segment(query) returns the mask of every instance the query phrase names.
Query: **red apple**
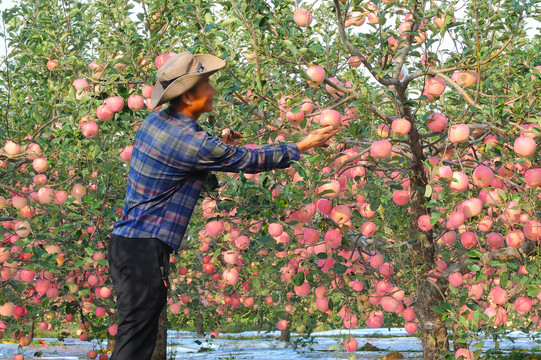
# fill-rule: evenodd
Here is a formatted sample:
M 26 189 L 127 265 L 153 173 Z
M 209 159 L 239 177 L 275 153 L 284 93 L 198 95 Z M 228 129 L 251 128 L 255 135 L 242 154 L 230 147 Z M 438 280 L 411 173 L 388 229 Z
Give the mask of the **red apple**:
M 279 320 L 277 324 L 278 329 L 282 331 L 286 329 L 288 325 L 288 322 L 285 320 Z
M 283 226 L 278 223 L 271 223 L 270 225 L 269 223 L 268 230 L 270 236 L 276 237 L 280 236 L 283 232 Z
M 469 126 L 466 124 L 459 124 L 451 126 L 451 127 L 448 132 L 448 136 L 450 141 L 453 143 L 457 143 L 462 142 L 468 139 L 470 132 Z
M 520 230 L 510 230 L 507 235 L 505 241 L 506 239 L 506 244 L 511 247 L 519 248 L 523 245 L 525 241 L 525 237 L 524 233 Z
M 324 81 L 326 75 L 324 69 L 318 66 L 310 66 L 306 71 L 306 73 L 311 80 L 308 81 L 309 85 L 316 86 L 320 84 Z
M 425 88 L 423 94 L 432 96 L 433 97 L 438 97 L 442 95 L 445 90 L 446 86 L 445 81 L 439 78 L 429 78 L 426 83 Z
M 75 88 L 77 90 L 79 90 L 84 89 L 89 87 L 89 85 L 86 79 L 78 78 L 80 79 L 75 79 L 72 84 Z
M 97 116 L 99 120 L 110 120 L 113 118 L 114 114 L 115 113 L 111 111 L 105 106 L 107 105 L 99 105 L 96 112 Z
M 326 84 L 325 86 L 325 90 L 335 99 L 343 95 L 343 92 L 341 92 L 334 87 L 330 85 Z M 337 85 L 342 86 L 344 85 L 341 81 L 334 77 L 330 78 L 329 77 L 329 81 Z
M 459 348 L 461 349 L 456 350 L 455 355 L 455 359 L 472 360 L 476 359 L 475 358 L 475 356 L 473 352 L 469 350 L 464 348 Z
M 483 206 L 483 202 L 478 198 L 471 198 L 462 202 L 462 210 L 464 214 L 467 218 L 470 218 L 478 215 L 481 213 Z
M 60 65 L 58 61 L 54 59 L 52 59 L 48 61 L 46 67 L 47 65 L 48 70 L 51 71 L 55 68 L 60 66 L 58 65 Z
M 231 285 L 235 284 L 238 280 L 239 279 L 239 275 L 237 270 L 233 268 L 229 268 L 225 270 L 224 269 L 222 276 L 222 277 L 226 282 L 227 284 Z
M 97 135 L 99 131 L 99 127 L 98 126 L 95 122 L 91 121 L 82 124 L 81 129 L 83 135 L 87 138 L 93 138 Z
M 336 198 L 340 192 L 340 183 L 336 180 L 330 180 L 330 181 L 318 187 L 317 192 L 318 193 L 327 192 L 321 196 L 324 198 L 331 199 Z
M 155 66 L 159 69 L 161 68 L 170 57 L 170 55 L 168 54 L 160 54 L 162 55 L 158 55 L 155 59 Z
M 324 237 L 325 243 L 328 246 L 333 249 L 340 247 L 342 240 L 343 237 L 340 231 L 335 229 L 331 229 L 326 232 Z
M 298 286 L 294 286 L 294 290 L 297 295 L 303 297 L 307 296 L 310 292 L 310 286 L 308 282 L 304 282 L 302 285 Z
M 106 108 L 111 112 L 117 112 L 121 110 L 124 106 L 124 101 L 122 97 L 118 96 L 113 96 L 115 97 L 110 97 L 106 99 Z
M 446 128 L 448 123 L 447 120 L 443 114 L 439 113 L 434 113 L 429 116 L 427 126 L 431 131 L 436 132 L 441 132 Z
M 349 27 L 353 25 L 355 26 L 359 26 L 363 25 L 365 21 L 365 17 L 363 12 L 359 11 L 352 11 L 349 15 L 349 16 L 345 22 L 345 27 Z
M 332 209 L 330 217 L 338 224 L 341 225 L 345 223 L 350 220 L 351 216 L 351 211 L 349 207 L 345 205 L 337 205 Z
M 423 231 L 428 231 L 432 229 L 433 227 L 433 226 L 430 221 L 430 216 L 428 215 L 421 215 L 418 219 L 418 224 L 419 228 Z
M 304 98 L 302 101 L 301 110 L 305 113 L 303 114 L 308 114 L 312 112 L 314 108 L 314 103 L 311 99 L 307 98 Z
M 132 154 L 133 150 L 133 145 L 128 145 L 130 146 L 127 146 L 121 151 L 120 156 L 121 157 L 123 161 L 129 162 L 131 159 Z
M 458 74 L 455 81 L 460 85 L 464 87 L 469 88 L 478 82 L 478 76 L 476 72 L 471 70 L 466 71 L 458 72 Z
M 507 291 L 506 291 L 499 286 L 495 286 L 490 292 L 490 297 L 494 303 L 494 304 L 499 305 L 501 305 L 508 301 L 508 296 Z
M 449 181 L 449 186 L 452 190 L 461 192 L 467 189 L 469 185 L 469 180 L 467 175 L 461 172 L 454 171 L 452 175 L 452 179 L 455 181 Z
M 333 128 L 337 128 L 340 126 L 341 122 L 341 117 L 340 113 L 334 110 L 328 109 L 330 110 L 325 110 L 321 113 L 320 124 L 325 127 L 328 126 L 332 126 Z
M 144 105 L 144 100 L 141 96 L 134 94 L 132 94 L 128 99 L 127 103 L 129 108 L 134 111 L 137 111 L 142 109 Z
M 12 141 L 7 141 L 4 147 L 5 152 L 9 155 L 12 156 L 19 154 L 21 151 L 21 149 L 19 145 Z
M 351 56 L 348 61 L 349 66 L 350 66 L 354 68 L 358 68 L 361 64 L 361 60 L 356 56 Z
M 367 17 L 370 24 L 377 24 L 379 23 L 379 19 L 378 14 L 374 13 L 370 12 Z
M 302 109 L 297 108 L 297 110 L 296 112 L 292 111 L 288 111 L 286 114 L 286 119 L 291 122 L 294 123 L 299 124 L 304 118 L 304 113 Z
M 514 143 L 514 151 L 521 156 L 525 157 L 529 157 L 535 153 L 536 151 L 536 142 L 532 138 L 524 136 L 521 136 L 516 139 Z
M 469 249 L 473 248 L 477 243 L 477 237 L 475 234 L 475 233 L 469 231 L 462 234 L 461 238 L 461 242 L 464 247 L 464 248 Z
M 540 241 L 541 239 L 541 222 L 536 220 L 528 220 L 524 225 L 524 235 L 527 239 L 535 241 Z
M 393 192 L 392 199 L 393 197 L 393 202 L 398 205 L 405 205 L 409 200 L 409 194 L 407 190 L 396 190 Z
M 411 123 L 407 120 L 403 118 L 398 118 L 394 119 L 391 125 L 391 128 L 393 132 L 399 135 L 404 135 L 408 134 L 411 129 Z
M 35 159 L 34 159 L 32 164 L 35 171 L 39 173 L 45 172 L 46 171 L 48 167 L 48 163 L 46 159 L 44 158 L 37 158 Z
M 384 140 L 380 140 L 382 141 L 376 141 L 371 144 L 370 153 L 374 158 L 379 159 L 383 159 L 388 158 L 391 154 L 392 149 L 392 145 L 390 141 Z
M 377 131 L 378 136 L 379 136 L 384 139 L 388 137 L 389 135 L 389 128 L 386 124 L 382 124 L 378 126 Z
M 417 332 L 418 328 L 418 327 L 417 323 L 413 322 L 406 322 L 404 326 L 405 329 L 408 334 L 414 334 Z
M 300 8 L 294 12 L 294 17 L 293 15 L 294 22 L 298 25 L 302 27 L 306 27 L 310 25 L 312 21 L 312 15 L 308 10 L 303 8 Z
M 532 187 L 541 187 L 541 168 L 537 168 L 533 169 L 530 169 L 525 172 L 525 179 L 527 184 Z
M 145 98 L 151 98 L 152 93 L 153 91 L 153 87 L 152 85 L 148 85 L 144 84 L 142 87 L 142 96 Z
M 518 297 L 515 301 L 515 306 L 517 310 L 520 314 L 523 314 L 530 311 L 532 307 L 532 299 L 527 297 Z
M 473 182 L 476 186 L 483 187 L 483 188 L 489 186 L 492 182 L 494 178 L 494 174 L 492 170 L 488 167 L 483 165 L 480 165 L 474 170 L 472 178 Z
M 460 272 L 456 272 L 450 275 L 449 275 L 448 279 L 451 285 L 455 286 L 453 287 L 458 287 L 462 285 L 463 283 L 463 277 L 461 273 Z

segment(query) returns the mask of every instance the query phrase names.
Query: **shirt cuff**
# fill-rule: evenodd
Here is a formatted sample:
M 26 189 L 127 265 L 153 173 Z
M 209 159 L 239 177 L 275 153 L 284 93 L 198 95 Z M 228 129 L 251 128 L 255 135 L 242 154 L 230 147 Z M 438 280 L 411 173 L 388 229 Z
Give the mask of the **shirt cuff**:
M 286 144 L 286 145 L 288 152 L 290 164 L 293 161 L 298 161 L 300 158 L 300 154 L 301 156 L 298 146 L 294 143 L 293 143 Z

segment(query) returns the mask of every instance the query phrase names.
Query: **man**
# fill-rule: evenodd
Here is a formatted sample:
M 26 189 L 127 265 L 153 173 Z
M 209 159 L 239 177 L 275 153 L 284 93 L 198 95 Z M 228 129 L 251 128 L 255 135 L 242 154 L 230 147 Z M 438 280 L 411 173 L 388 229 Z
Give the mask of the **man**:
M 216 171 L 256 173 L 273 169 L 289 167 L 292 161 L 299 160 L 301 153 L 326 142 L 338 132 L 331 127 L 315 130 L 300 142 L 254 150 L 230 145 L 210 136 L 197 122 L 201 114 L 212 111 L 215 89 L 209 82 L 209 76 L 224 66 L 224 61 L 212 55 L 184 52 L 170 58 L 160 69 L 151 99 L 153 108 L 169 102 L 168 108 L 149 115 L 140 127 L 135 137 L 129 172 L 125 205 L 121 219 L 115 223 L 109 246 L 108 255 L 111 275 L 117 296 L 117 311 L 119 315 L 119 325 L 112 360 L 150 360 L 156 341 L 159 315 L 166 303 L 170 253 L 178 251 L 202 187 L 209 171 Z M 226 136 L 225 141 L 230 143 L 235 139 Z

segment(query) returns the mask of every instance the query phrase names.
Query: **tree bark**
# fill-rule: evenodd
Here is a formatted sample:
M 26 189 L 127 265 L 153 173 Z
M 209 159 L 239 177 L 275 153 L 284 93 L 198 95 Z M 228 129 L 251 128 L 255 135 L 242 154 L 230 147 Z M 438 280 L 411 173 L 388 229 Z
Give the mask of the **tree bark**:
M 204 328 L 204 319 L 202 314 L 200 313 L 199 313 L 196 318 L 195 324 L 197 336 L 204 336 L 205 333 Z
M 159 317 L 158 331 L 157 335 L 157 339 L 153 354 L 152 355 L 151 360 L 165 360 L 167 357 L 167 330 L 166 326 L 167 318 L 167 313 L 165 307 L 161 313 Z
M 287 327 L 283 330 L 281 330 L 280 341 L 285 342 L 290 342 L 290 333 L 292 316 L 290 313 L 286 313 L 285 318 L 285 319 L 287 322 Z
M 430 280 L 428 272 L 435 267 L 435 248 L 432 231 L 421 232 L 418 226 L 418 220 L 421 215 L 430 215 L 430 210 L 426 208 L 424 191 L 428 182 L 423 165 L 425 158 L 423 153 L 421 139 L 415 125 L 415 119 L 410 107 L 406 106 L 408 98 L 406 92 L 407 85 L 400 85 L 395 88 L 403 110 L 403 115 L 411 122 L 412 126 L 408 136 L 408 142 L 411 148 L 412 157 L 410 167 L 411 211 L 409 228 L 412 236 L 418 240 L 413 245 L 411 250 L 412 254 L 413 265 L 419 269 L 418 287 L 415 295 L 414 310 L 418 318 L 423 348 L 424 360 L 442 360 L 450 349 L 446 325 L 441 318 L 441 314 L 432 309 L 439 306 L 440 301 L 444 301 L 443 290 Z
M 107 350 L 111 352 L 109 353 L 112 353 L 116 343 L 116 336 L 113 336 L 108 333 L 107 332 L 108 337 L 107 344 Z M 109 319 L 108 323 L 110 327 L 112 325 L 115 323 L 116 317 L 114 313 L 109 312 Z
M 431 280 L 425 277 L 417 290 L 417 300 L 414 305 L 416 314 L 419 321 L 419 326 L 423 348 L 424 360 L 442 360 L 446 357 L 443 354 L 448 352 L 450 348 L 449 345 L 447 328 L 441 317 L 441 314 L 431 309 L 439 305 L 439 301 L 443 300 L 440 290 L 436 286 Z
M 259 322 L 258 330 L 258 334 L 261 333 L 264 321 L 264 313 L 263 309 L 260 309 L 259 312 L 259 318 L 258 322 Z

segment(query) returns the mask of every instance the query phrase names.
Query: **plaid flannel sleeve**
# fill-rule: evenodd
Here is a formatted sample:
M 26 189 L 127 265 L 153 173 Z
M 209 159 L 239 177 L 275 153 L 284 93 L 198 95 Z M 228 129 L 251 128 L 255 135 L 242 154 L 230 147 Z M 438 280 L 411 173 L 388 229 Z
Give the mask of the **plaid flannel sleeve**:
M 213 171 L 234 172 L 257 173 L 274 169 L 290 167 L 292 161 L 300 160 L 300 153 L 296 144 L 292 143 L 277 146 L 267 147 L 262 147 L 258 149 L 249 149 L 245 147 L 239 147 L 228 145 L 217 139 L 205 134 L 200 148 L 196 158 L 195 167 L 199 170 Z

